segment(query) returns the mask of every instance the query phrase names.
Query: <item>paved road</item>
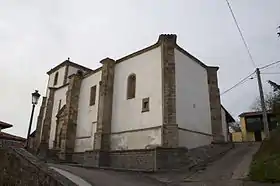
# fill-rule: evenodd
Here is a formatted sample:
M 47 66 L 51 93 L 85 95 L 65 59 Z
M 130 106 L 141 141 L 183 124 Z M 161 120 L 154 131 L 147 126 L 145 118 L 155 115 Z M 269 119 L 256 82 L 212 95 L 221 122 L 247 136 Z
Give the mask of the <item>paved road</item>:
M 66 177 L 73 182 L 78 185 L 86 186 L 90 186 L 93 185 L 89 183 L 83 179 L 78 176 L 75 175 L 67 171 L 65 171 L 61 169 L 53 167 L 50 167 L 53 169 L 58 172 L 62 175 Z
M 107 170 L 93 169 L 88 169 L 84 168 L 65 165 L 51 164 L 49 164 L 50 167 L 54 167 L 60 169 L 60 170 L 64 170 L 73 174 L 80 177 L 81 178 L 92 185 L 97 186 L 159 186 L 166 185 L 154 179 L 152 179 L 140 173 L 130 172 L 124 172 Z
M 186 177 L 184 180 L 185 183 L 181 183 L 180 185 L 185 186 L 199 186 L 203 185 L 208 186 L 234 186 L 245 185 L 250 186 L 265 185 L 267 184 L 260 184 L 244 181 L 242 179 L 246 178 L 249 170 L 250 163 L 252 159 L 252 155 L 258 150 L 260 144 L 258 143 L 249 144 L 243 143 L 245 144 L 236 144 L 235 148 L 229 152 L 219 160 L 210 164 L 204 169 Z
M 251 160 L 252 155 L 256 152 L 260 144 L 256 143 L 251 144 L 247 143 L 242 144 L 237 144 L 235 148 L 230 151 L 220 159 L 210 164 L 205 168 L 199 171 L 192 173 L 188 171 L 184 172 L 175 172 L 152 174 L 144 174 L 132 172 L 123 172 L 107 170 L 93 169 L 87 169 L 78 167 L 74 167 L 65 165 L 49 165 L 66 171 L 67 171 L 80 177 L 91 184 L 97 186 L 132 186 L 159 186 L 163 185 L 174 186 L 237 186 L 242 185 L 249 186 L 268 185 L 266 184 L 260 184 L 249 182 L 244 182 L 242 179 L 246 177 Z

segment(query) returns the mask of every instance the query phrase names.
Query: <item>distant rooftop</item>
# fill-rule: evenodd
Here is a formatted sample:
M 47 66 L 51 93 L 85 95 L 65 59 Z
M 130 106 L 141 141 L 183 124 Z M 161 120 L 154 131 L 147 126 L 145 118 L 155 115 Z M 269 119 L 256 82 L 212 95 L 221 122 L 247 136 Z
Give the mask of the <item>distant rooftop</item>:
M 93 71 L 92 69 L 86 67 L 70 61 L 69 57 L 68 59 L 64 61 L 47 72 L 48 76 L 49 75 L 58 69 L 62 67 L 67 65 L 81 69 L 88 72 Z
M 12 127 L 13 125 L 10 124 L 2 121 L 0 121 L 0 128 L 3 129 Z
M 262 115 L 262 111 L 256 111 L 252 112 L 244 112 L 239 115 L 239 117 L 252 116 L 257 116 Z M 272 111 L 267 111 L 267 114 L 271 114 L 269 115 L 273 114 Z
M 0 139 L 4 139 L 8 140 L 17 141 L 24 142 L 26 139 L 19 136 L 17 136 L 3 132 L 1 132 L 0 135 Z

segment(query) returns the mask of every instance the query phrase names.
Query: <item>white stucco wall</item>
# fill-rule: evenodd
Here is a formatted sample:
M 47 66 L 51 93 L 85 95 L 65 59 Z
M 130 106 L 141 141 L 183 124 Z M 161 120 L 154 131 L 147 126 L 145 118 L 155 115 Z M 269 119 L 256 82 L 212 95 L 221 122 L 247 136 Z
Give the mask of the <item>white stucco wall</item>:
M 114 87 L 112 117 L 112 132 L 120 132 L 130 130 L 147 128 L 162 125 L 162 101 L 161 68 L 161 49 L 159 47 L 119 63 L 115 66 Z M 126 137 L 130 144 L 124 145 L 132 149 L 143 147 L 143 142 L 135 139 L 148 138 L 148 134 L 144 132 L 132 135 L 130 137 Z M 135 98 L 127 100 L 127 77 L 133 73 L 136 75 L 136 91 Z M 142 112 L 142 99 L 149 97 L 149 102 L 150 112 Z
M 64 66 L 60 68 L 56 71 L 55 71 L 49 75 L 48 87 L 58 87 L 62 86 L 63 84 L 65 73 L 66 66 Z M 54 85 L 54 80 L 56 72 L 58 72 L 59 73 L 58 78 L 57 84 L 54 86 L 53 83 Z
M 141 149 L 150 148 L 161 145 L 161 128 L 155 128 L 157 129 L 146 130 L 144 131 L 130 132 L 118 134 L 112 134 L 111 137 L 111 150 L 118 150 L 137 149 Z
M 175 48 L 175 60 L 176 82 L 176 116 L 177 122 L 179 127 L 182 128 L 205 133 L 212 134 L 211 127 L 211 121 L 210 108 L 208 88 L 207 73 L 206 69 L 190 58 Z M 186 144 L 189 142 L 183 143 L 183 135 L 181 135 L 179 140 L 182 144 Z
M 87 77 L 82 80 L 80 92 L 78 111 L 77 124 L 76 138 L 75 152 L 83 152 L 86 150 L 92 150 L 93 148 L 93 144 L 94 134 L 96 130 L 97 114 L 98 109 L 99 87 L 100 89 L 99 83 L 101 80 L 101 71 L 99 71 Z M 90 93 L 91 87 L 96 85 L 96 96 L 95 105 L 89 106 L 90 101 Z
M 68 77 L 72 75 L 72 74 L 76 74 L 78 70 L 80 70 L 84 72 L 86 72 L 84 70 L 71 66 L 69 66 L 68 69 L 68 75 L 67 79 L 66 83 L 70 82 L 69 81 L 69 78 Z
M 54 97 L 53 108 L 52 114 L 51 127 L 50 133 L 49 146 L 51 149 L 53 146 L 53 141 L 55 140 L 56 124 L 56 120 L 57 120 L 56 116 L 59 110 L 59 100 L 61 100 L 61 109 L 66 103 L 66 93 L 68 89 L 68 86 L 65 86 L 55 91 Z
M 175 50 L 175 59 L 176 81 L 176 102 L 177 122 L 179 127 L 206 133 L 211 134 L 211 124 L 210 107 L 209 98 L 207 77 L 207 73 L 206 69 L 176 49 Z
M 222 124 L 223 135 L 226 142 L 227 140 L 228 142 L 228 132 L 226 118 L 226 114 L 225 110 L 221 107 L 221 112 L 222 120 L 221 118 Z
M 201 134 L 187 131 L 181 130 L 179 130 L 179 146 L 182 147 L 186 147 L 190 149 L 202 146 L 211 144 L 213 137 L 211 136 Z

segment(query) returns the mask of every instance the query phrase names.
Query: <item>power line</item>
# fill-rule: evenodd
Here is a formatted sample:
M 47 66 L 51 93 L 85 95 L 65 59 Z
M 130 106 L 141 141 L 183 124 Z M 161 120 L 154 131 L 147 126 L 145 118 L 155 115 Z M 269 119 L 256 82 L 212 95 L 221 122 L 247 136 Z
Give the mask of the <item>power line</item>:
M 256 63 L 254 61 L 248 46 L 244 37 L 242 33 L 241 29 L 238 24 L 237 20 L 234 14 L 233 9 L 232 9 L 230 4 L 228 0 L 226 0 L 228 6 L 230 10 L 232 16 L 234 20 L 236 26 L 238 30 L 243 42 L 249 56 L 252 63 L 255 68 L 256 68 Z
M 271 66 L 276 64 L 280 63 L 280 61 L 276 61 L 276 62 L 271 63 L 259 68 L 259 69 L 263 69 Z
M 264 75 L 269 74 L 280 74 L 280 72 L 269 72 L 265 73 L 260 73 L 262 74 L 266 74 Z
M 230 88 L 221 93 L 220 96 L 230 91 L 240 85 L 248 81 L 245 80 L 250 80 L 248 78 L 252 79 L 250 78 L 255 72 L 254 70 L 254 72 L 250 74 L 244 78 L 242 79 L 237 83 Z

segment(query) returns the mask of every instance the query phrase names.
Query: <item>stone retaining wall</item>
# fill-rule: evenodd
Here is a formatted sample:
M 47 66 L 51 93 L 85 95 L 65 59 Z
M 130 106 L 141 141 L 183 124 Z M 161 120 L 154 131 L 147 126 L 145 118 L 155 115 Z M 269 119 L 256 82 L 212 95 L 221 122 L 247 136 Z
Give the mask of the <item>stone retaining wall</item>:
M 17 147 L 21 148 L 19 147 L 24 147 L 24 144 L 26 143 L 23 142 L 11 140 L 4 139 L 0 139 L 0 148 L 5 147 Z
M 88 151 L 84 153 L 84 157 L 82 154 L 76 155 L 76 163 L 82 164 L 83 166 L 92 167 L 99 167 L 117 169 L 127 170 L 146 171 L 158 171 L 174 169 L 188 168 L 205 164 L 214 160 L 218 158 L 232 148 L 233 148 L 233 144 L 229 143 L 224 144 L 213 144 L 189 150 L 185 148 L 164 148 L 160 147 L 153 149 L 130 150 L 120 151 L 100 152 L 102 151 Z M 100 165 L 98 161 L 105 153 L 106 155 L 106 159 L 110 162 L 106 162 L 109 166 Z
M 1 185 L 11 185 L 24 186 L 28 185 L 37 186 L 75 186 L 77 185 L 55 171 L 47 167 L 47 165 L 41 162 L 34 156 L 25 150 L 21 148 L 6 147 L 8 148 L 0 148 L 0 181 Z
M 143 149 L 139 150 L 118 151 L 111 152 L 109 153 L 110 161 L 110 166 L 114 168 L 125 169 L 133 170 L 137 170 L 154 171 L 155 165 L 155 150 L 149 149 Z

